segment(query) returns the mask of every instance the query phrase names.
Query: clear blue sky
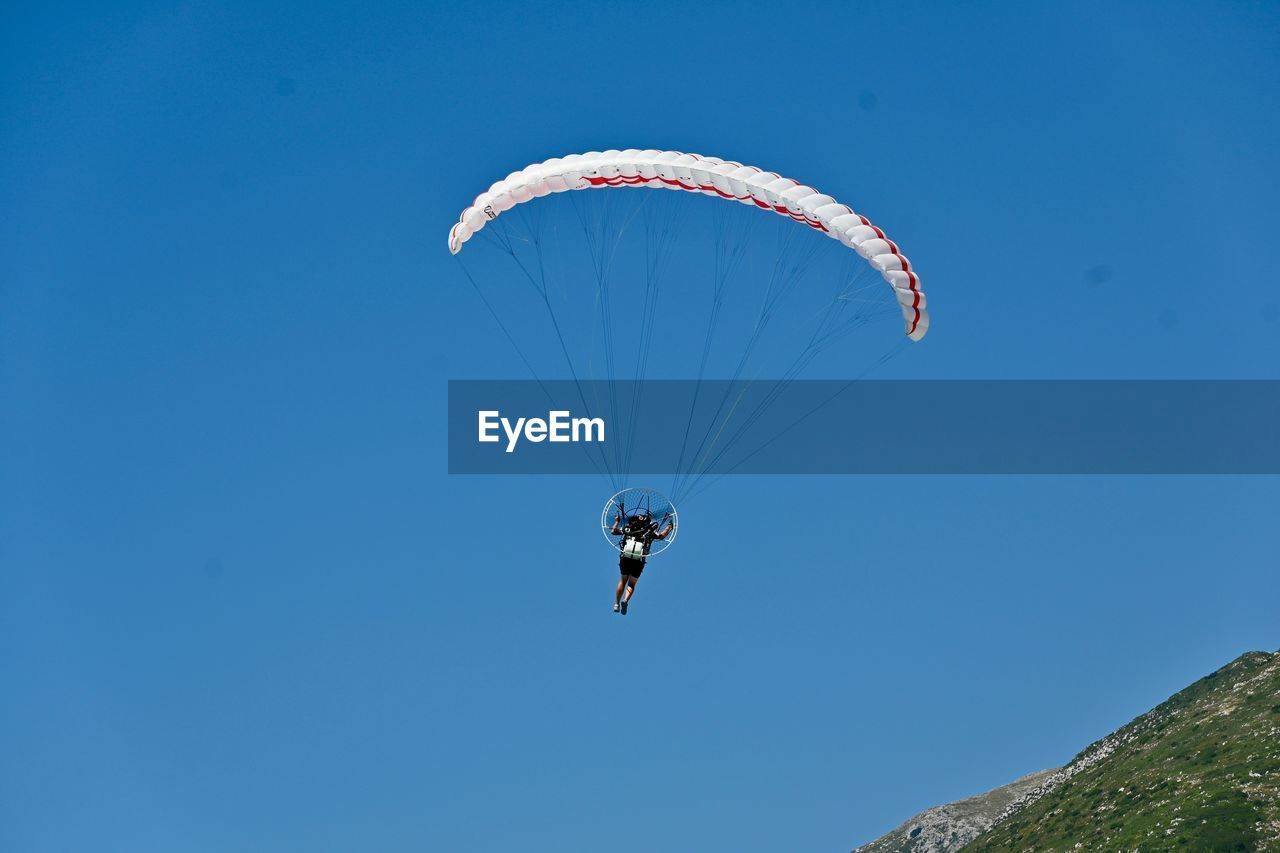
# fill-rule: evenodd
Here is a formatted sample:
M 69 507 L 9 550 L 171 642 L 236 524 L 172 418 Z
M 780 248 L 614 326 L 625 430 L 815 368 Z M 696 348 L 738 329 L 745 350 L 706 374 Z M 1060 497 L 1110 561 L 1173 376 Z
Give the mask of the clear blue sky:
M 449 478 L 445 472 L 445 379 L 521 375 L 444 247 L 448 225 L 487 183 L 535 159 L 597 147 L 653 146 L 723 155 L 810 179 L 898 233 L 927 281 L 936 324 L 929 338 L 886 375 L 907 378 L 1276 378 L 1279 372 L 1280 11 L 1274 3 L 693 5 L 687 4 L 122 4 L 7 6 L 0 21 L 0 849 L 8 851 L 845 850 L 925 808 L 1070 759 L 1076 750 L 1245 650 L 1280 647 L 1276 478 L 739 478 L 728 507 L 770 505 L 775 520 L 744 559 L 724 554 L 722 500 L 689 506 L 678 545 L 646 574 L 626 622 L 607 611 L 616 570 L 595 528 L 606 487 L 596 478 Z M 554 508 L 545 539 L 517 545 L 502 529 L 510 505 Z

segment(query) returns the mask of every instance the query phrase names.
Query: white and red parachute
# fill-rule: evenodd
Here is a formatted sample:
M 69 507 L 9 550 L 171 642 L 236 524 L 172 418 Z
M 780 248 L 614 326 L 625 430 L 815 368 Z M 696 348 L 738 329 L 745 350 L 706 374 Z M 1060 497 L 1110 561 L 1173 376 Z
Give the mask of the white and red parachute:
M 689 191 L 736 201 L 780 214 L 822 232 L 855 251 L 880 273 L 893 290 L 904 317 L 907 337 L 916 342 L 924 338 L 930 324 L 919 276 L 894 242 L 864 216 L 813 188 L 772 172 L 718 158 L 672 151 L 626 149 L 570 155 L 533 164 L 498 181 L 474 200 L 449 232 L 448 246 L 454 254 L 490 221 L 515 206 L 542 196 L 573 190 L 635 186 Z

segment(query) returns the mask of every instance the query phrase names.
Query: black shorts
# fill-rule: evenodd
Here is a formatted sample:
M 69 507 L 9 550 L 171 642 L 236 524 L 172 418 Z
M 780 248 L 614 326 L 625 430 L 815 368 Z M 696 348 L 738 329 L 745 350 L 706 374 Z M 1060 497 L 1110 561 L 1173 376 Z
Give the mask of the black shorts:
M 638 578 L 640 577 L 645 566 L 645 561 L 631 558 L 624 555 L 620 556 L 619 567 L 622 575 Z

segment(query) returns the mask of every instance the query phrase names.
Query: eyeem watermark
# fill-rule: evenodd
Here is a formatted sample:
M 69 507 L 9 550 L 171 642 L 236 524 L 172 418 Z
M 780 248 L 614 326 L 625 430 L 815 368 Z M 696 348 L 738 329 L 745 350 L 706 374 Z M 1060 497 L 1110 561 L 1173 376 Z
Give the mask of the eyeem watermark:
M 456 474 L 589 474 L 626 470 L 657 474 L 1142 474 L 1280 475 L 1280 380 L 938 381 L 756 380 L 550 381 L 451 380 L 448 389 L 448 466 Z
M 554 443 L 569 442 L 592 442 L 603 443 L 605 439 L 605 421 L 601 418 L 572 417 L 571 412 L 564 410 L 550 411 L 546 419 L 521 417 L 514 420 L 501 416 L 500 410 L 479 410 L 478 414 L 478 441 L 482 443 L 500 443 L 499 427 L 505 435 L 507 442 L 505 453 L 513 453 L 521 438 L 534 443 L 549 441 Z

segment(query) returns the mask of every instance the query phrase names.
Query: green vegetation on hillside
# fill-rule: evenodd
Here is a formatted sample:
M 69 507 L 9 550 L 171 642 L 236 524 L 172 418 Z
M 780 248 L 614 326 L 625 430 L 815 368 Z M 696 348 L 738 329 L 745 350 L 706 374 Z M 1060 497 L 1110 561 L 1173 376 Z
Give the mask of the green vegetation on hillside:
M 1280 654 L 1249 653 L 1190 686 L 1079 755 L 1073 764 L 1099 751 L 1114 750 L 992 828 L 962 849 L 973 851 L 1143 850 L 1227 851 L 1280 850 Z

